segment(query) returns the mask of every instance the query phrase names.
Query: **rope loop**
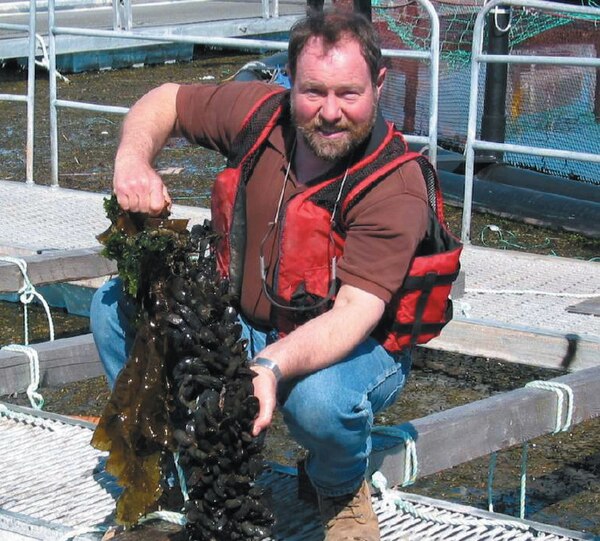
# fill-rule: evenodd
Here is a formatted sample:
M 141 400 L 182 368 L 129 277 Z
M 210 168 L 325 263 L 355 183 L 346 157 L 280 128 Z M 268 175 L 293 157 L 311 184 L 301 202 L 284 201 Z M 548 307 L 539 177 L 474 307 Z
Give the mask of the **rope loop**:
M 567 385 L 563 383 L 548 381 L 538 381 L 540 380 L 527 383 L 525 387 L 547 390 L 555 392 L 557 396 L 557 405 L 555 429 L 554 429 L 553 433 L 564 432 L 569 430 L 572 424 L 574 401 L 574 397 L 572 389 Z M 563 423 L 563 404 L 566 397 L 567 403 L 567 412 Z
M 23 286 L 17 292 L 20 300 L 24 308 L 24 341 L 25 345 L 29 345 L 28 306 L 36 297 L 44 308 L 48 322 L 49 327 L 50 341 L 54 341 L 54 326 L 49 306 L 43 296 L 39 293 L 31 282 L 27 273 L 27 263 L 24 259 L 8 256 L 1 256 L 0 260 L 17 265 L 23 277 Z
M 16 344 L 9 344 L 0 349 L 4 350 L 18 352 L 26 354 L 29 359 L 30 373 L 30 383 L 25 391 L 33 409 L 40 410 L 43 408 L 44 402 L 43 396 L 39 393 L 37 391 L 40 381 L 40 374 L 38 353 L 33 347 Z
M 498 520 L 465 516 L 465 518 L 459 518 L 448 516 L 443 516 L 433 510 L 429 511 L 423 511 L 410 502 L 402 498 L 401 495 L 388 488 L 388 481 L 381 472 L 377 471 L 372 474 L 371 481 L 372 485 L 380 492 L 382 500 L 384 506 L 393 511 L 397 510 L 401 512 L 405 512 L 418 519 L 429 522 L 438 524 L 455 526 L 482 527 L 490 528 L 501 527 L 508 527 L 523 531 L 531 531 L 530 527 L 526 524 L 511 520 Z
M 162 510 L 150 513 L 139 520 L 138 523 L 139 524 L 153 520 L 162 520 L 171 523 L 180 525 L 184 526 L 187 522 L 185 515 L 181 513 L 170 511 Z
M 378 426 L 373 428 L 373 433 L 403 440 L 405 447 L 405 456 L 404 479 L 402 483 L 403 487 L 411 485 L 415 482 L 418 474 L 418 459 L 416 449 L 416 444 L 410 433 L 396 426 Z

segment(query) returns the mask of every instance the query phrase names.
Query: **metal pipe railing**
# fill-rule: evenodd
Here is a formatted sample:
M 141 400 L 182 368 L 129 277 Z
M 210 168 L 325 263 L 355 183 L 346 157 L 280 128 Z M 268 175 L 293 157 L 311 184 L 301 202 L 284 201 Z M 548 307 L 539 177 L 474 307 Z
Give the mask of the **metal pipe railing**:
M 117 37 L 122 39 L 163 43 L 189 43 L 246 50 L 274 50 L 279 51 L 287 49 L 287 42 L 256 39 L 201 36 L 179 36 L 171 34 L 156 34 L 149 31 L 136 32 L 132 31 L 115 31 L 55 26 L 55 0 L 49 0 L 48 5 L 50 86 L 49 90 L 50 110 L 51 172 L 51 186 L 58 187 L 58 108 L 61 107 L 116 114 L 125 114 L 129 108 L 58 99 L 56 80 L 56 35 L 61 34 L 68 35 L 113 38 Z M 406 141 L 426 144 L 429 148 L 429 157 L 435 164 L 437 153 L 437 136 L 439 73 L 439 19 L 429 0 L 419 0 L 426 10 L 431 20 L 431 41 L 429 51 L 382 50 L 384 56 L 430 61 L 431 81 L 429 134 L 425 136 L 406 135 Z
M 429 95 L 429 113 L 428 134 L 423 136 L 404 134 L 405 139 L 409 142 L 425 145 L 429 151 L 428 156 L 434 167 L 437 162 L 438 118 L 440 43 L 440 26 L 438 14 L 428 1 L 420 1 L 419 4 L 426 10 L 430 20 L 430 42 L 428 51 L 414 51 L 391 49 L 381 50 L 384 57 L 411 59 L 430 62 L 430 73 L 431 89 Z M 366 6 L 372 2 L 368 2 L 359 10 L 365 14 Z M 359 3 L 355 2 L 355 10 Z M 374 9 L 378 8 L 375 4 Z
M 518 6 L 533 9 L 564 12 L 579 15 L 589 15 L 600 20 L 600 8 L 577 6 L 540 0 L 492 0 L 481 9 L 477 16 L 474 27 L 471 64 L 470 96 L 467 135 L 465 154 L 465 175 L 461 237 L 464 243 L 470 243 L 470 233 L 473 197 L 475 151 L 479 149 L 495 150 L 541 156 L 600 163 L 600 156 L 588 153 L 490 142 L 477 139 L 477 119 L 478 111 L 480 63 L 535 64 L 590 67 L 600 69 L 600 58 L 583 57 L 508 55 L 491 55 L 483 53 L 484 32 L 487 13 L 502 6 Z
M 34 120 L 35 108 L 35 72 L 36 32 L 36 0 L 31 0 L 29 4 L 29 17 L 27 25 L 0 23 L 0 30 L 22 31 L 28 34 L 28 61 L 27 68 L 28 72 L 27 83 L 27 91 L 25 95 L 11 94 L 0 94 L 0 100 L 5 101 L 26 102 L 26 184 L 34 184 L 33 174 L 34 156 L 34 128 L 35 124 Z

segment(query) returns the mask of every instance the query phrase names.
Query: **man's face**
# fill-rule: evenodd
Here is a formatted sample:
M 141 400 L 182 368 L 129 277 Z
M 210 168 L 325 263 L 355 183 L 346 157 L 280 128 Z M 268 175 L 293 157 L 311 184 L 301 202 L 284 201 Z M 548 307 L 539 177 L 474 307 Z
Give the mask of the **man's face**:
M 321 37 L 314 37 L 309 40 L 298 58 L 291 94 L 292 117 L 295 125 L 311 150 L 322 159 L 334 161 L 345 156 L 367 138 L 374 124 L 378 100 L 385 74 L 385 69 L 381 69 L 376 85 L 372 82 L 367 64 L 362 55 L 359 44 L 351 38 L 344 38 L 333 47 L 324 49 Z

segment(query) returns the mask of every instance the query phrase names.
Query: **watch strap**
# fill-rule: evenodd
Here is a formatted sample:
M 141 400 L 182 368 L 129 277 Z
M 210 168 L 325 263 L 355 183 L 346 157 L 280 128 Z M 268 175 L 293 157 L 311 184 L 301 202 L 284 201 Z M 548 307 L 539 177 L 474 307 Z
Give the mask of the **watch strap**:
M 262 366 L 271 370 L 275 376 L 277 383 L 281 380 L 283 376 L 279 367 L 275 362 L 267 358 L 263 357 L 255 357 L 249 362 L 250 366 L 257 365 Z

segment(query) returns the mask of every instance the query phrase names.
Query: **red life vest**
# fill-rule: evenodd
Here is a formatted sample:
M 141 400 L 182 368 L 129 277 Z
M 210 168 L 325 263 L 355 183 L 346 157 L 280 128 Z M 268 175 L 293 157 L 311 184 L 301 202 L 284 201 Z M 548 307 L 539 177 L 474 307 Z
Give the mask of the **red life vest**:
M 277 266 L 272 285 L 263 287 L 272 304 L 272 321 L 281 334 L 286 334 L 309 319 L 329 309 L 339 285 L 335 275 L 335 263 L 343 254 L 346 231 L 344 219 L 348 211 L 378 183 L 403 164 L 413 159 L 420 165 L 426 183 L 430 207 L 428 231 L 417 249 L 402 287 L 394 295 L 373 335 L 388 351 L 397 351 L 409 346 L 426 342 L 438 335 L 452 317 L 452 305 L 449 295 L 452 284 L 458 274 L 462 245 L 445 227 L 439 182 L 434 169 L 425 157 L 417 153 L 407 151 L 404 137 L 388 122 L 385 136 L 376 149 L 350 168 L 346 173 L 311 186 L 287 202 L 279 228 Z M 217 260 L 220 272 L 229 279 L 231 293 L 238 295 L 241 288 L 242 265 L 245 247 L 245 187 L 261 147 L 279 119 L 287 93 L 278 89 L 263 98 L 248 114 L 234 145 L 234 156 L 230 157 L 226 169 L 217 176 L 211 202 L 213 226 L 221 236 L 217 251 Z

